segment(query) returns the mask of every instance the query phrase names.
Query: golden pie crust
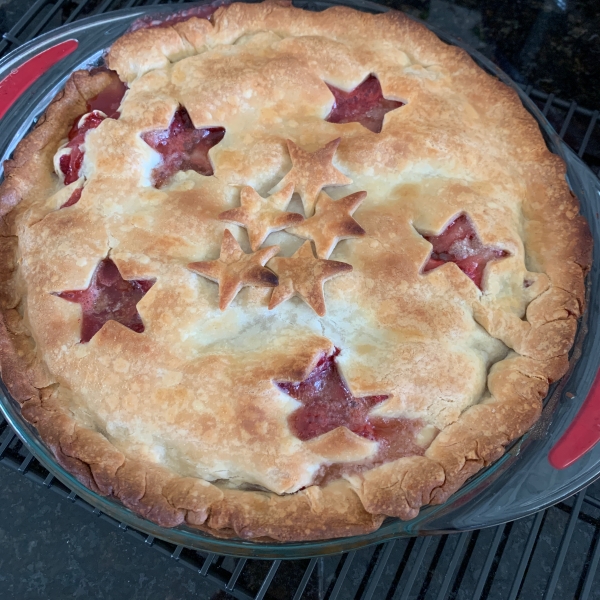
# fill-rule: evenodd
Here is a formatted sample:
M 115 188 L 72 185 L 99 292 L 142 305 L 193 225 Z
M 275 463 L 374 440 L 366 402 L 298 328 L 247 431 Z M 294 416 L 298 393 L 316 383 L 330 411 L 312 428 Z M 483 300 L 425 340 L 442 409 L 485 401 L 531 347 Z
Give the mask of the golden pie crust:
M 78 204 L 59 210 L 81 181 L 65 187 L 53 168 L 54 157 L 76 117 L 86 112 L 86 102 L 108 86 L 109 74 L 77 71 L 6 165 L 0 200 L 0 358 L 2 379 L 61 464 L 93 491 L 114 497 L 149 520 L 170 527 L 185 523 L 219 536 L 290 541 L 354 535 L 376 530 L 386 516 L 413 519 L 422 505 L 443 503 L 466 479 L 501 456 L 507 444 L 527 431 L 537 420 L 550 383 L 565 374 L 578 319 L 584 309 L 584 279 L 591 262 L 591 235 L 565 180 L 565 164 L 548 150 L 538 128 L 513 91 L 478 68 L 463 50 L 446 45 L 425 28 L 399 12 L 371 15 L 338 6 L 319 13 L 298 10 L 285 1 L 221 6 L 209 20 L 199 18 L 126 34 L 111 47 L 105 61 L 129 86 L 117 120 L 108 118 L 86 136 L 83 169 L 86 184 Z M 337 346 L 339 369 L 353 396 L 388 395 L 372 414 L 415 419 L 424 425 L 423 456 L 408 456 L 319 485 L 311 485 L 323 465 L 369 461 L 378 445 L 342 427 L 306 442 L 291 434 L 288 417 L 298 404 L 272 382 L 304 380 L 324 354 L 331 355 Z M 333 261 L 350 265 L 328 280 L 289 276 L 288 288 L 243 287 L 225 310 L 220 310 L 218 285 L 187 266 L 217 261 L 227 228 L 249 256 L 271 225 L 256 220 L 252 207 L 267 203 L 274 227 L 297 227 L 297 236 L 274 231 L 262 247 L 281 246 L 271 271 L 284 270 L 314 242 L 319 243 L 318 265 Z M 86 289 L 98 264 L 109 255 L 125 280 L 157 280 L 137 306 L 146 330 L 140 334 L 109 320 L 87 344 L 79 343 L 81 307 L 56 296 L 57 291 Z M 209 152 L 215 176 L 182 170 L 158 190 L 150 183 L 157 156 L 139 135 L 167 128 L 179 104 L 185 107 L 196 127 L 225 127 L 225 138 Z M 422 273 L 432 247 L 423 236 L 437 235 L 459 214 L 467 214 L 484 244 L 504 250 L 509 256 L 487 264 L 482 291 L 453 263 Z M 355 123 L 327 123 L 334 97 L 326 84 L 351 91 L 373 73 L 379 80 L 385 97 L 405 103 L 385 116 L 380 134 Z M 291 182 L 305 204 L 307 221 L 285 218 Z M 351 194 L 336 219 L 320 227 L 314 219 Z M 256 232 L 251 250 L 245 225 Z M 240 190 L 249 200 L 241 211 Z

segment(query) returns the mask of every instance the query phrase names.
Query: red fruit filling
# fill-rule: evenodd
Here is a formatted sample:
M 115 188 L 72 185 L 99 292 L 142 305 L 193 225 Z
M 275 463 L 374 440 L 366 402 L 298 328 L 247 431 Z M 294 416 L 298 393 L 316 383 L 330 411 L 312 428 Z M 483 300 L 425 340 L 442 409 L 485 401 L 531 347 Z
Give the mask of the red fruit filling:
M 68 135 L 68 142 L 66 147 L 71 149 L 70 154 L 63 154 L 59 161 L 59 167 L 64 176 L 65 185 L 72 183 L 80 177 L 80 171 L 84 156 L 83 146 L 87 132 L 98 127 L 105 118 L 111 118 L 118 119 L 119 115 L 118 108 L 127 89 L 126 85 L 122 82 L 114 72 L 108 71 L 111 75 L 111 82 L 104 90 L 88 102 L 86 109 L 87 118 L 80 124 L 82 115 L 77 117 Z
M 105 69 L 96 69 L 97 72 L 102 70 L 111 74 L 111 83 L 96 96 L 89 101 L 87 105 L 87 112 L 98 110 L 104 112 L 108 118 L 118 119 L 120 115 L 118 111 L 119 107 L 128 88 L 127 85 L 120 80 L 116 72 Z
M 334 355 L 322 358 L 306 380 L 298 383 L 278 383 L 278 387 L 304 405 L 290 415 L 289 423 L 292 431 L 299 439 L 306 441 L 330 431 L 342 425 L 359 435 L 368 438 L 372 437 L 374 429 L 368 418 L 368 413 L 372 408 L 386 399 L 386 395 L 354 398 L 340 376 L 335 361 L 338 351 Z
M 289 416 L 288 423 L 293 434 L 301 440 L 306 441 L 343 426 L 362 437 L 379 442 L 379 448 L 377 454 L 369 464 L 387 462 L 405 456 L 423 454 L 424 449 L 416 443 L 416 435 L 423 426 L 421 421 L 404 418 L 387 418 L 368 415 L 373 408 L 389 397 L 384 395 L 355 398 L 339 375 L 335 358 L 341 352 L 337 350 L 332 356 L 322 358 L 306 380 L 297 383 L 277 382 L 278 387 L 292 397 L 303 404 Z M 346 465 L 329 466 L 319 476 L 319 482 L 324 477 L 331 478 L 342 473 L 356 472 L 366 465 Z
M 114 262 L 107 258 L 100 262 L 92 278 L 90 286 L 85 290 L 66 291 L 54 294 L 68 301 L 79 303 L 82 310 L 81 333 L 81 342 L 86 343 L 96 334 L 107 321 L 114 320 L 136 332 L 140 333 L 144 331 L 144 326 L 136 307 L 138 303 L 153 285 L 156 280 L 124 280 Z
M 168 27 L 187 20 L 193 17 L 209 19 L 219 6 L 229 4 L 228 0 L 220 0 L 207 5 L 194 7 L 166 15 L 149 15 L 136 20 L 130 27 L 129 32 L 156 27 Z
M 370 75 L 366 80 L 350 92 L 346 92 L 327 84 L 335 99 L 332 110 L 326 120 L 332 123 L 344 123 L 357 122 L 376 134 L 381 132 L 383 121 L 385 114 L 404 105 L 404 103 L 384 98 L 382 92 L 380 82 L 374 75 Z
M 168 129 L 149 132 L 142 135 L 142 139 L 162 156 L 162 162 L 152 171 L 153 183 L 157 188 L 161 188 L 175 172 L 182 170 L 193 170 L 205 176 L 213 175 L 213 169 L 208 154 L 209 150 L 223 139 L 225 132 L 225 128 L 195 128 L 185 108 L 180 107 L 175 114 Z
M 439 236 L 424 236 L 433 246 L 431 255 L 422 272 L 428 272 L 448 262 L 454 262 L 480 289 L 485 268 L 488 262 L 506 257 L 509 253 L 503 250 L 483 245 L 470 221 L 465 214 L 456 218 Z
M 67 201 L 60 207 L 61 209 L 66 208 L 72 206 L 78 202 L 81 197 L 83 189 L 84 188 L 80 187 L 73 191 L 71 195 Z
M 72 149 L 69 154 L 65 153 L 60 157 L 59 164 L 60 169 L 64 176 L 64 184 L 68 185 L 77 180 L 80 176 L 80 171 L 84 156 L 83 146 L 87 132 L 98 127 L 105 118 L 101 113 L 95 111 L 90 113 L 81 125 L 79 124 L 81 117 L 77 118 L 75 123 L 71 129 L 68 136 L 69 140 L 66 147 Z

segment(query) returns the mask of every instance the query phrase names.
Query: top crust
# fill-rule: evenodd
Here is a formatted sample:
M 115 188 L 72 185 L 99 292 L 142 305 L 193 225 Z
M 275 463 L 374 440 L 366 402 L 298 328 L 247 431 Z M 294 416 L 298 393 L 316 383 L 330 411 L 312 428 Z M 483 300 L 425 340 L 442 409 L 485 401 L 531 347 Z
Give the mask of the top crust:
M 284 1 L 221 6 L 209 21 L 195 18 L 167 27 L 138 30 L 115 41 L 105 60 L 129 86 L 118 121 L 107 119 L 85 139 L 84 192 L 76 206 L 57 211 L 71 193 L 53 173 L 53 157 L 75 118 L 85 112 L 86 102 L 109 84 L 106 73 L 75 72 L 36 128 L 20 144 L 7 164 L 0 196 L 0 362 L 2 378 L 59 461 L 93 491 L 120 499 L 128 507 L 165 527 L 186 523 L 217 535 L 288 541 L 353 535 L 377 529 L 386 515 L 413 519 L 422 505 L 444 502 L 467 478 L 502 455 L 505 446 L 535 424 L 550 383 L 565 374 L 577 321 L 584 308 L 584 278 L 591 264 L 591 235 L 565 180 L 565 164 L 548 151 L 536 124 L 513 91 L 479 69 L 463 50 L 446 45 L 421 25 L 394 11 L 374 16 L 338 6 L 319 13 L 296 9 Z M 225 227 L 250 251 L 240 228 L 217 217 L 239 206 L 239 187 L 250 186 L 265 199 L 291 169 L 286 138 L 306 152 L 315 152 L 341 137 L 332 165 L 351 183 L 326 191 L 335 200 L 364 190 L 368 194 L 352 215 L 365 234 L 337 244 L 328 258 L 350 264 L 353 270 L 326 283 L 326 315 L 320 319 L 302 300 L 288 300 L 269 312 L 269 288 L 245 288 L 224 312 L 218 310 L 217 286 L 186 268 L 188 263 L 216 260 Z M 286 420 L 297 404 L 271 381 L 302 381 L 335 346 L 343 348 L 337 363 L 354 396 L 389 395 L 373 414 L 421 419 L 438 433 L 421 456 L 409 456 L 321 486 L 311 485 L 316 470 L 332 462 L 356 462 L 374 456 L 374 445 L 343 428 L 304 443 L 291 434 Z M 79 344 L 79 307 L 54 296 L 53 292 L 86 288 L 99 261 L 110 255 L 125 279 L 157 279 L 137 307 L 147 329 L 139 335 L 111 320 L 86 345 Z M 140 138 L 140 133 L 167 128 L 178 105 L 184 105 L 196 127 L 225 127 L 225 138 L 209 152 L 215 177 L 180 171 L 165 188 L 153 189 L 148 178 L 157 156 Z M 482 293 L 453 263 L 422 275 L 431 248 L 422 236 L 436 234 L 462 212 L 469 216 L 483 242 L 507 251 L 510 256 L 487 266 Z M 334 98 L 325 83 L 350 91 L 373 73 L 379 78 L 384 96 L 406 104 L 385 116 L 382 132 L 376 135 L 357 124 L 326 123 Z M 290 257 L 298 247 L 286 233 L 269 236 Z

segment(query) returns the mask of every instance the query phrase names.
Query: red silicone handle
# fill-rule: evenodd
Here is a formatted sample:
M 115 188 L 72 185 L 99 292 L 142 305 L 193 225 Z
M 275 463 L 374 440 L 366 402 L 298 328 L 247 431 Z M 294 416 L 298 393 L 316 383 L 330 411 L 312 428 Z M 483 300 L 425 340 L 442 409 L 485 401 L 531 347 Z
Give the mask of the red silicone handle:
M 596 377 L 589 393 L 578 413 L 568 428 L 551 450 L 548 457 L 551 465 L 558 469 L 566 468 L 577 460 L 593 447 L 600 439 L 600 371 Z
M 7 112 L 17 99 L 42 75 L 52 66 L 73 52 L 78 46 L 78 41 L 74 39 L 70 39 L 51 47 L 33 57 L 15 69 L 13 69 L 9 75 L 0 82 L 0 119 L 4 117 Z

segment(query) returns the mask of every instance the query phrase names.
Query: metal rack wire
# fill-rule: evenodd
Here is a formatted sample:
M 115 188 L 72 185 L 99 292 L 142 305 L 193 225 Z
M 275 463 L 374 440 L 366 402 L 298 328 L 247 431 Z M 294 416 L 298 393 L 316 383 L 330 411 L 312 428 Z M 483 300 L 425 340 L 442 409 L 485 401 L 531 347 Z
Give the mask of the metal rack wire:
M 295 561 L 240 559 L 204 553 L 148 536 L 119 522 L 91 506 L 50 474 L 27 450 L 5 421 L 0 422 L 0 463 L 50 490 L 147 545 L 208 579 L 232 596 L 241 600 L 322 600 L 361 599 L 435 600 L 458 599 L 515 600 L 519 598 L 543 598 L 547 600 L 570 598 L 585 600 L 600 597 L 598 564 L 600 559 L 600 485 L 595 484 L 565 502 L 522 520 L 489 529 L 450 535 L 394 540 L 360 550 L 329 557 Z
M 395 540 L 336 556 L 295 561 L 240 559 L 204 553 L 148 536 L 119 522 L 91 506 L 50 474 L 28 451 L 5 421 L 0 416 L 0 464 L 49 489 L 149 546 L 208 579 L 232 596 L 241 600 L 309 600 L 373 599 L 428 600 L 458 599 L 515 600 L 519 598 L 570 599 L 600 598 L 600 484 L 594 484 L 567 501 L 527 518 L 493 528 L 459 534 Z M 1 36 L 0 56 L 44 32 L 82 17 L 117 9 L 145 5 L 178 3 L 158 0 L 39 0 Z M 600 175 L 600 141 L 599 110 L 591 111 L 529 87 L 525 90 L 539 106 L 561 136 L 596 173 Z

